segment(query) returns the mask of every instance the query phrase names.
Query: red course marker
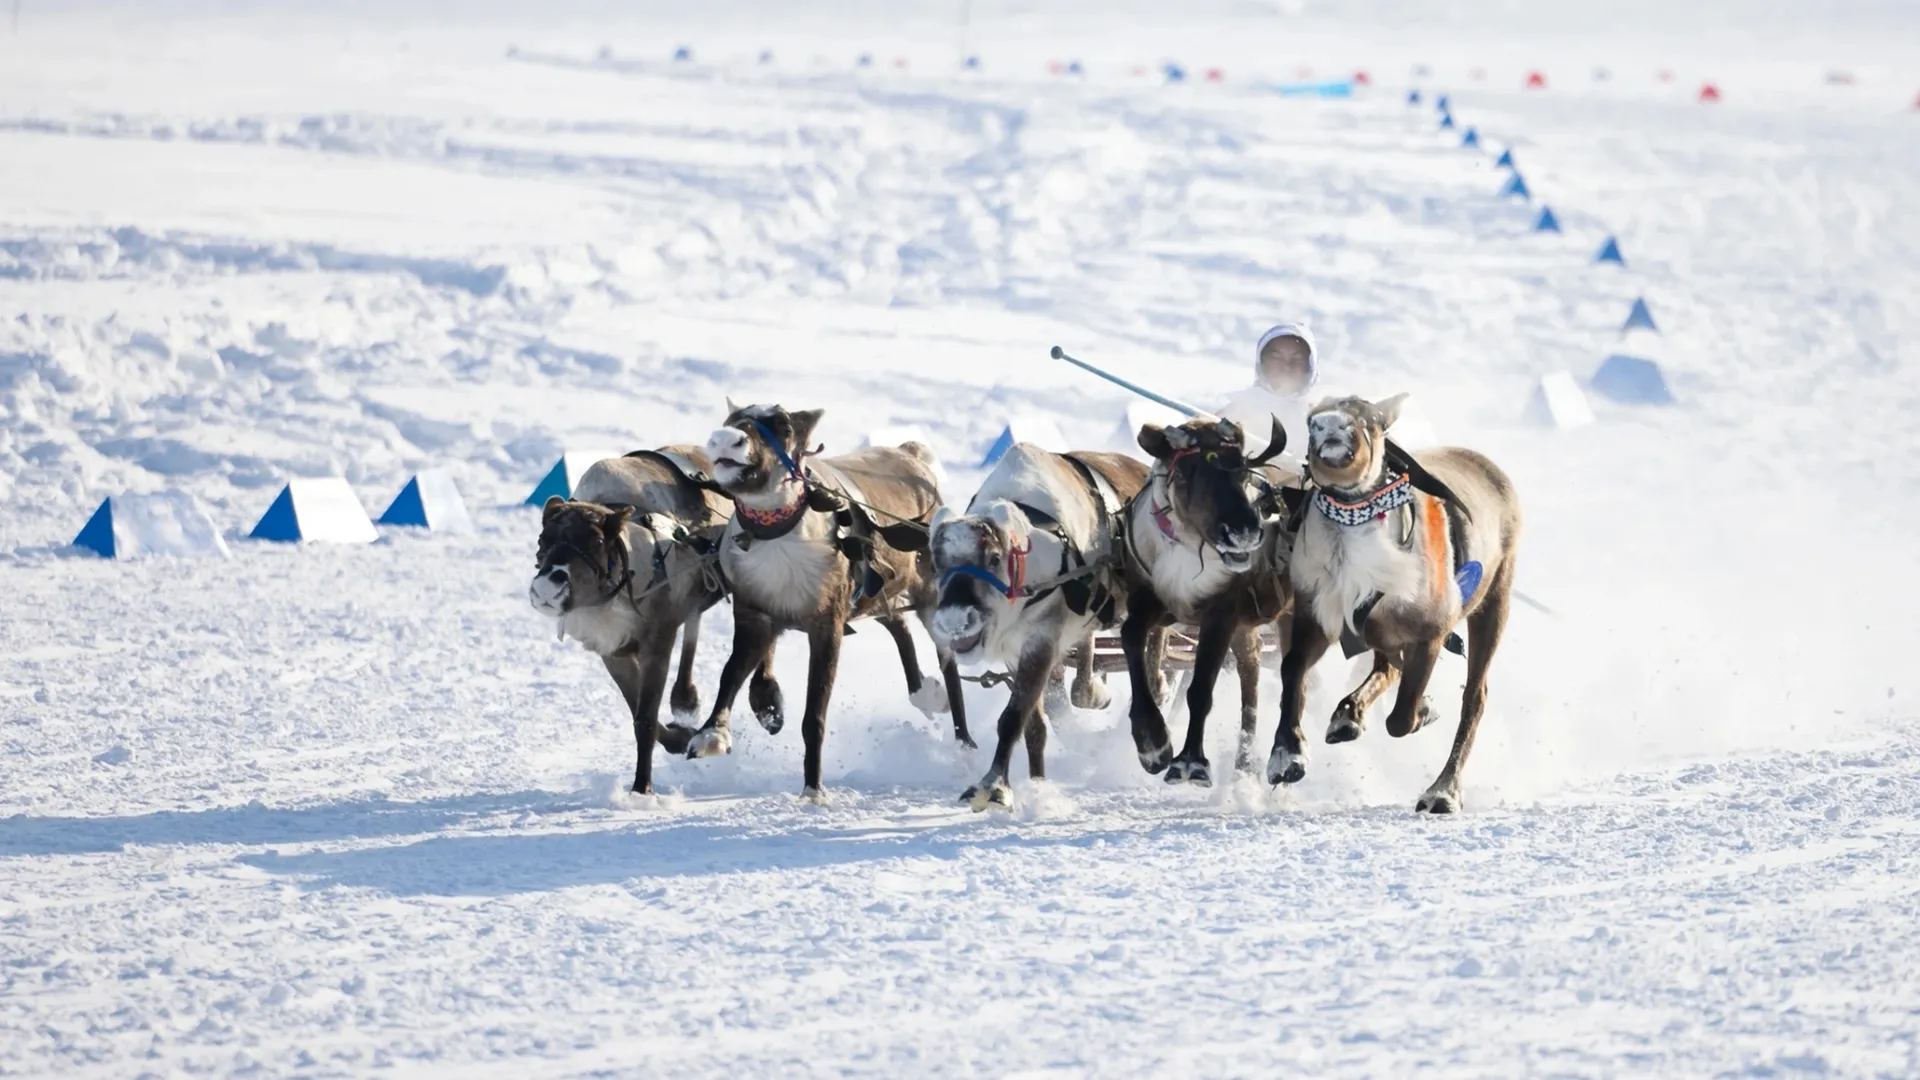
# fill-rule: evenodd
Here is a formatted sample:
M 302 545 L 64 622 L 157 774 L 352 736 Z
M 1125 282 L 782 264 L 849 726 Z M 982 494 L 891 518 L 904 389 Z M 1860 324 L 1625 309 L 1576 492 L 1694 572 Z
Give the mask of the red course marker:
M 1660 69 L 1657 74 L 1658 80 L 1664 83 L 1672 82 L 1675 77 L 1673 72 L 1669 69 Z
M 1703 103 L 1718 103 L 1721 99 L 1720 90 L 1711 82 L 1703 84 L 1699 92 L 1699 101 Z
M 1473 68 L 1470 73 L 1470 77 L 1477 82 L 1486 80 L 1486 70 L 1483 68 Z
M 1352 80 L 1356 85 L 1367 86 L 1371 84 L 1371 80 L 1367 71 L 1363 70 L 1358 70 L 1352 75 Z
M 1224 73 L 1222 69 L 1218 68 L 1210 68 L 1206 73 L 1206 81 L 1211 82 L 1221 82 L 1224 78 Z
M 1526 89 L 1545 89 L 1547 85 L 1547 80 L 1543 73 L 1537 71 L 1533 71 L 1527 77 L 1525 83 Z

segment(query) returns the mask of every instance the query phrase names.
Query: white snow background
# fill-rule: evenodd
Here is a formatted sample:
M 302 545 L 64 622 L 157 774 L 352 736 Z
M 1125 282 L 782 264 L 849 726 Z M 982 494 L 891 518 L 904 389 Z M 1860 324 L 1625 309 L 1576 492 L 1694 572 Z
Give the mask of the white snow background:
M 1709 1076 L 1920 1075 L 1920 736 L 1914 679 L 1920 334 L 1920 9 L 1893 0 L 1427 4 L 1418 0 L 975 3 L 963 46 L 952 3 L 81 2 L 27 3 L 0 36 L 0 1061 L 3 1075 Z M 1123 715 L 1056 709 L 1049 786 L 1016 779 L 1017 814 L 974 816 L 952 800 L 986 763 L 911 708 L 885 635 L 849 638 L 827 738 L 828 808 L 799 804 L 799 737 L 740 726 L 730 758 L 656 763 L 657 799 L 630 799 L 631 733 L 603 669 L 526 605 L 538 513 L 517 505 L 561 450 L 700 440 L 733 398 L 823 408 L 830 450 L 887 425 L 926 428 L 963 504 L 980 454 L 1009 414 L 1042 413 L 1086 446 L 1106 442 L 1127 398 L 1045 358 L 1054 343 L 1190 398 L 1214 401 L 1246 382 L 1258 331 L 1289 316 L 1313 321 L 1331 378 L 1371 393 L 1417 392 L 1445 440 L 1484 449 L 1515 476 L 1529 516 L 1519 584 L 1555 611 L 1516 610 L 1456 819 L 1411 813 L 1451 740 L 1463 664 L 1449 657 L 1434 684 L 1445 722 L 1407 741 L 1318 742 L 1350 668 L 1330 660 L 1310 705 L 1311 772 L 1298 788 L 1171 789 L 1136 767 Z M 242 538 L 288 476 L 345 475 L 376 514 L 416 468 L 451 469 L 481 531 L 303 549 L 235 540 L 232 561 L 105 562 L 64 547 L 106 494 L 183 487 Z M 1639 295 L 1651 303 L 1678 404 L 1653 410 L 1598 403 L 1598 425 L 1556 435 L 1521 420 L 1532 379 L 1594 369 Z M 1403 99 L 1415 62 L 1489 143 L 1476 154 Z M 1347 102 L 1277 97 L 1257 84 L 1368 69 L 1375 84 Z M 1493 153 L 1512 146 L 1537 202 L 1500 201 Z M 709 693 L 731 631 L 724 606 L 709 620 L 698 672 Z M 779 672 L 797 704 L 805 646 L 787 641 Z M 1000 694 L 970 695 L 975 731 L 990 736 Z M 1531 232 L 1538 202 L 1552 204 L 1565 235 Z M 1278 680 L 1267 678 L 1260 741 L 1271 739 Z M 1231 722 L 1216 716 L 1214 761 L 1230 761 Z M 1629 266 L 1591 263 L 1611 231 Z

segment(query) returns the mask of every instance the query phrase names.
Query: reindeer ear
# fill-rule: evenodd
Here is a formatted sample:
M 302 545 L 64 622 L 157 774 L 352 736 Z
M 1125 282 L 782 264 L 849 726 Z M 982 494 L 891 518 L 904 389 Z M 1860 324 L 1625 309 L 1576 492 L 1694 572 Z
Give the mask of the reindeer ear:
M 543 507 L 543 524 L 553 521 L 565 504 L 566 500 L 557 495 L 552 495 L 545 503 Z
M 789 414 L 791 421 L 796 451 L 804 451 L 811 440 L 815 428 L 823 415 L 824 409 L 795 411 Z
M 1139 447 L 1151 457 L 1158 460 L 1164 460 L 1172 456 L 1174 450 L 1169 441 L 1168 429 L 1158 424 L 1145 424 L 1139 431 L 1137 438 Z
M 942 505 L 936 509 L 928 525 L 928 533 L 930 537 L 936 536 L 942 527 L 956 518 L 956 514 L 949 507 Z
M 727 414 L 730 417 L 739 412 L 741 407 L 737 405 L 728 394 L 725 399 Z
M 1404 392 L 1375 403 L 1374 406 L 1381 416 L 1384 428 L 1391 428 L 1398 420 L 1403 406 L 1410 396 Z
M 988 503 L 983 516 L 994 522 L 1016 546 L 1030 530 L 1030 524 L 1023 513 L 1013 504 L 1004 500 L 997 499 Z

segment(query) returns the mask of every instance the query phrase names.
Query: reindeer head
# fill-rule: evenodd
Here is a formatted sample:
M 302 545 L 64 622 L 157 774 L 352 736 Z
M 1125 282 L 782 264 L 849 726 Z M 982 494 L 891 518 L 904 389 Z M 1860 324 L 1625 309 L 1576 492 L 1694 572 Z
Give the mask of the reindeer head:
M 1255 458 L 1246 458 L 1242 431 L 1233 421 L 1198 417 L 1172 427 L 1146 424 L 1138 434 L 1139 445 L 1165 469 L 1166 513 L 1186 533 L 1215 548 L 1226 567 L 1237 572 L 1250 568 L 1263 541 L 1266 525 L 1282 514 L 1270 484 L 1256 469 L 1283 451 L 1286 440 L 1284 428 L 1275 420 L 1268 448 Z
M 530 603 L 540 613 L 556 617 L 577 609 L 605 603 L 625 585 L 630 575 L 630 554 L 625 530 L 632 513 L 632 507 L 613 508 L 582 501 L 569 501 L 553 495 L 545 504 L 536 560 L 536 571 L 529 589 Z
M 1373 404 L 1356 396 L 1330 399 L 1315 407 L 1307 419 L 1309 438 L 1307 461 L 1314 483 L 1323 488 L 1338 490 L 1370 490 L 1384 482 L 1388 466 L 1387 431 L 1396 420 L 1407 395 L 1402 393 Z
M 1002 626 L 1013 618 L 1013 608 L 1024 577 L 1024 553 L 1031 548 L 1031 526 L 1024 513 L 1007 501 L 993 499 L 977 514 L 960 516 L 943 507 L 934 514 L 930 529 L 930 550 L 934 572 L 940 582 L 939 601 L 930 622 L 930 632 L 938 644 L 964 663 L 984 661 Z
M 711 433 L 704 448 L 713 465 L 713 477 L 728 494 L 738 498 L 777 496 L 785 485 L 799 481 L 796 472 L 807 451 L 807 443 L 822 414 L 822 410 L 791 412 L 777 405 L 736 406 L 731 400 L 727 402 L 729 413 L 722 426 Z

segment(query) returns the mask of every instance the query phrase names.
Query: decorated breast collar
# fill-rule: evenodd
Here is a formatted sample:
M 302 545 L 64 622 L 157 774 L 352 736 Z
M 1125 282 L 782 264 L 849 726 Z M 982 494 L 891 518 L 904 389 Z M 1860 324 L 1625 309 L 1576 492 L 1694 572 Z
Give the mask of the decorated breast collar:
M 781 507 L 769 510 L 759 510 L 742 503 L 736 503 L 736 512 L 741 520 L 746 533 L 756 539 L 768 540 L 784 536 L 796 526 L 807 510 L 806 486 L 798 486 L 793 500 Z
M 1393 511 L 1410 504 L 1414 500 L 1415 490 L 1407 474 L 1402 475 L 1357 503 L 1346 503 L 1336 500 L 1323 489 L 1314 492 L 1314 505 L 1325 518 L 1337 524 L 1352 527 L 1383 518 Z

